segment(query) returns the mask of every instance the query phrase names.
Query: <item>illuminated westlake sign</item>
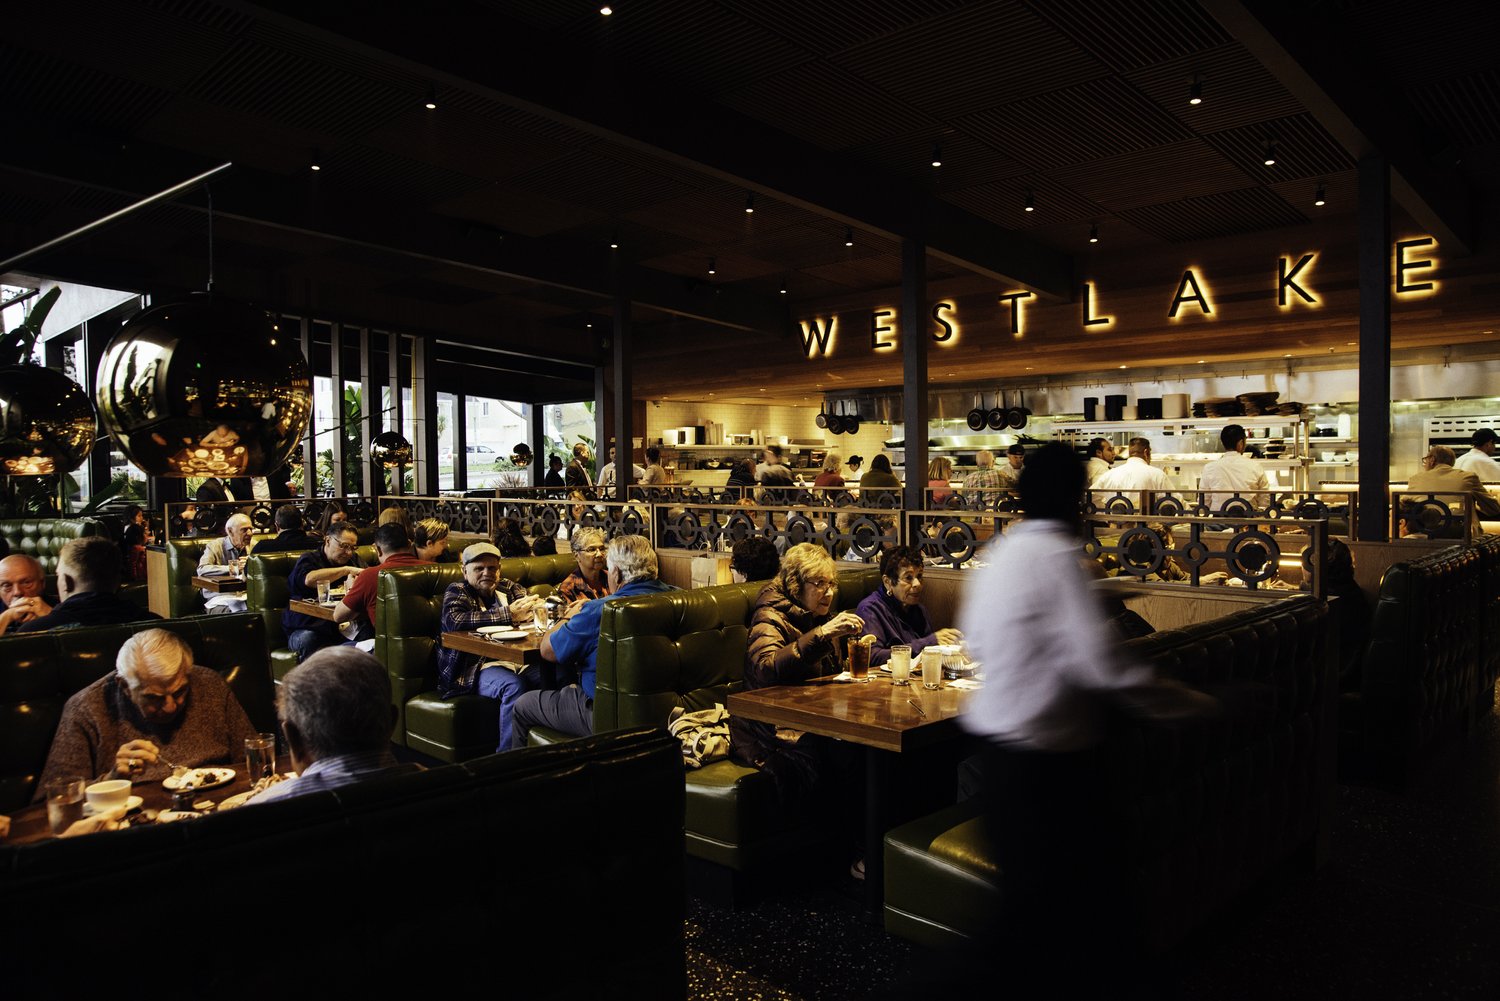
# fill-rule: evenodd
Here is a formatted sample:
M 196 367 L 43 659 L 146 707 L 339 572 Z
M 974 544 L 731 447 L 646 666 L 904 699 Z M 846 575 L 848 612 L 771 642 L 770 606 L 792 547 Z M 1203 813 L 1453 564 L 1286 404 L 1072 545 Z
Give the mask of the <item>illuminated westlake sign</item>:
M 1393 294 L 1406 300 L 1436 295 L 1439 284 L 1436 278 L 1436 241 L 1430 235 L 1396 242 L 1392 250 Z M 1312 274 L 1318 259 L 1317 250 L 1279 256 L 1275 275 L 1276 307 L 1281 311 L 1322 308 Z M 1213 322 L 1222 316 L 1215 303 L 1211 284 L 1201 266 L 1184 269 L 1169 299 L 1165 300 L 1165 318 L 1172 323 Z M 1090 279 L 1080 284 L 1077 299 L 1080 332 L 1094 335 L 1114 328 L 1117 318 L 1106 311 L 1099 283 Z M 832 356 L 840 318 L 837 314 L 800 319 L 802 348 L 807 359 Z M 884 304 L 869 313 L 869 342 L 872 352 L 891 352 L 899 347 L 900 327 L 896 308 Z M 1000 321 L 1005 322 L 1014 340 L 1026 337 L 1032 291 L 1005 291 L 994 299 Z M 931 306 L 929 333 L 934 343 L 948 348 L 958 344 L 961 327 L 955 302 L 940 301 Z

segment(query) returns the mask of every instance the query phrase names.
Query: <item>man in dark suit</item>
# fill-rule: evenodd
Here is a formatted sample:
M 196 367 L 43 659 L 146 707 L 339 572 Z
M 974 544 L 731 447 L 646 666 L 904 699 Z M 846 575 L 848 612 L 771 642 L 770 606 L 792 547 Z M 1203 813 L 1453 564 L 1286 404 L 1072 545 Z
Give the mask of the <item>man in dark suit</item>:
M 239 498 L 230 496 L 225 483 L 216 477 L 207 477 L 196 491 L 196 500 L 201 503 L 209 503 L 222 502 Z

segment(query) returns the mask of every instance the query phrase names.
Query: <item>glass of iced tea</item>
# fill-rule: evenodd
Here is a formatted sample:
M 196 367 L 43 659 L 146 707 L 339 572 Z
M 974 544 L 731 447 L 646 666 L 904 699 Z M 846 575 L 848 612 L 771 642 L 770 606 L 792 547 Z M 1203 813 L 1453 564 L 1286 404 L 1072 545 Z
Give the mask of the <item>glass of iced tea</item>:
M 870 679 L 869 675 L 871 652 L 876 638 L 870 634 L 850 642 L 848 655 L 850 676 L 855 681 L 867 683 Z

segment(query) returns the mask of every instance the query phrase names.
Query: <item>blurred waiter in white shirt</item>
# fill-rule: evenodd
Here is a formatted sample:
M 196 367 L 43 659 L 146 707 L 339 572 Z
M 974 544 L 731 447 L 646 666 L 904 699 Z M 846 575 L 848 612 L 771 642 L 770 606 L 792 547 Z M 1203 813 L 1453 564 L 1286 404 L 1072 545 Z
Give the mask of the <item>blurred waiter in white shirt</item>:
M 1204 492 L 1203 501 L 1212 513 L 1221 513 L 1221 508 L 1237 492 L 1243 494 L 1248 491 L 1263 491 L 1269 489 L 1268 478 L 1257 462 L 1245 455 L 1247 436 L 1245 429 L 1237 424 L 1229 424 L 1223 428 L 1220 437 L 1225 453 L 1206 465 L 1199 481 L 1199 489 Z M 1269 497 L 1251 495 L 1245 498 L 1251 509 L 1263 508 Z

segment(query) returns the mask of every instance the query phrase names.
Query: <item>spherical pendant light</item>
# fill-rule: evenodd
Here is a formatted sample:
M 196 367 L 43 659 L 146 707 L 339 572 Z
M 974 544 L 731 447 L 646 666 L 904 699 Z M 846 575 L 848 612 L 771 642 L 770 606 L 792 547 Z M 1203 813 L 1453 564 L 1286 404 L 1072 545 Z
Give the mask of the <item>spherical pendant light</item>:
M 392 468 L 411 464 L 413 456 L 413 445 L 396 431 L 385 431 L 375 435 L 370 442 L 370 456 L 373 461 L 388 468 Z
M 280 467 L 296 449 L 307 428 L 311 411 L 312 385 L 308 364 L 292 338 L 281 333 L 275 317 L 264 309 L 209 293 L 202 293 L 143 311 L 124 324 L 105 349 L 97 378 L 99 411 L 105 428 L 126 456 L 146 474 L 167 477 L 228 476 L 264 476 Z
M 90 453 L 96 433 L 95 413 L 85 391 L 60 372 L 34 365 L 0 366 L 0 473 L 15 476 L 41 475 L 67 472 L 77 469 Z

